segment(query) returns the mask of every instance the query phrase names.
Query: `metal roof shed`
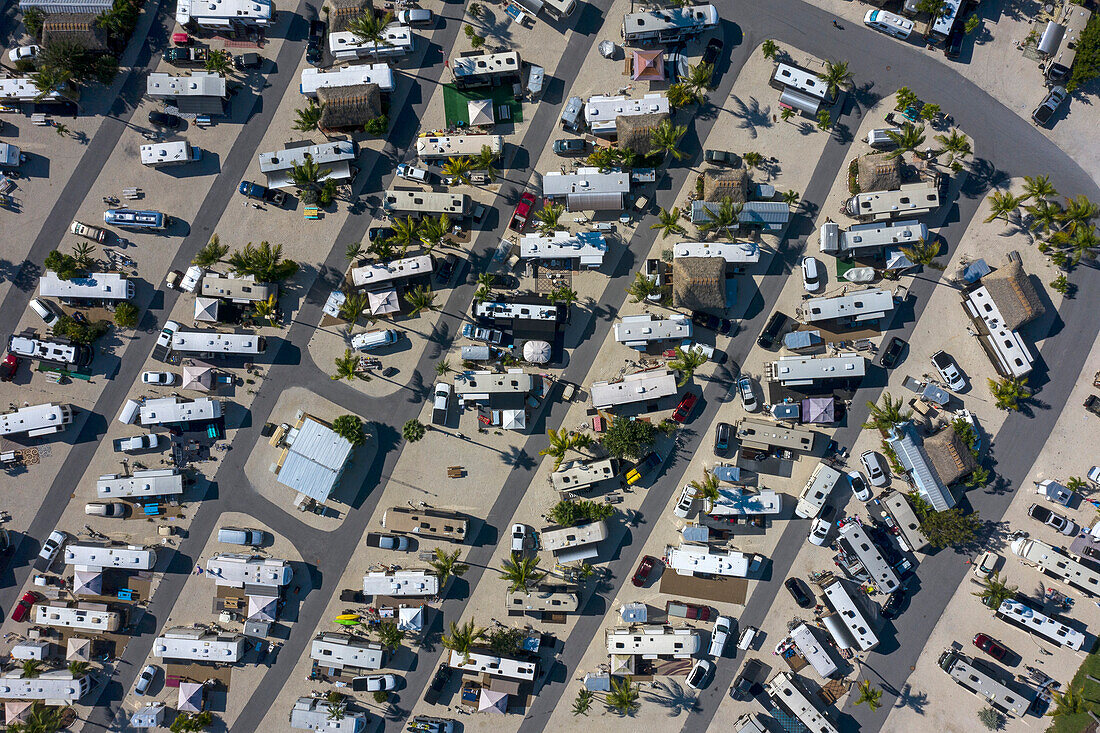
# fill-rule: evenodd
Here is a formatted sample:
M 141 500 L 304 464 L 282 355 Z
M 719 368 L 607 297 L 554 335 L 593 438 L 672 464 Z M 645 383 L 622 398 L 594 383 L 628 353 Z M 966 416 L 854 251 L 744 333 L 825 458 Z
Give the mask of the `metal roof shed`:
M 815 98 L 791 88 L 785 88 L 781 93 L 779 101 L 781 105 L 789 107 L 805 112 L 810 115 L 816 115 L 821 105 L 821 100 Z
M 277 476 L 277 481 L 319 502 L 326 501 L 337 484 L 344 467 L 352 452 L 352 446 L 350 442 L 336 434 L 331 428 L 312 418 L 306 417 L 299 428 L 292 430 L 287 454 Z

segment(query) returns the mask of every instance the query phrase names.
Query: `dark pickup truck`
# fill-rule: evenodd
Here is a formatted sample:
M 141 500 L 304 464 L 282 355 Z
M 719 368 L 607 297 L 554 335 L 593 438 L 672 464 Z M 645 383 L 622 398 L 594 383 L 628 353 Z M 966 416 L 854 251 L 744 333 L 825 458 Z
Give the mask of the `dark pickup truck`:
M 286 202 L 286 193 L 275 189 L 271 189 L 261 185 L 247 181 L 242 181 L 238 189 L 240 193 L 246 197 L 267 202 L 280 207 Z
M 1086 397 L 1084 403 L 1084 407 L 1090 412 L 1100 417 L 1100 397 L 1091 394 Z
M 166 49 L 163 53 L 163 58 L 165 62 L 177 66 L 204 65 L 209 57 L 209 49 L 205 47 L 191 46 L 186 47 L 173 47 Z
M 757 343 L 761 348 L 770 349 L 774 344 L 777 338 L 785 332 L 791 320 L 783 313 L 776 311 L 770 318 L 765 328 L 758 338 Z

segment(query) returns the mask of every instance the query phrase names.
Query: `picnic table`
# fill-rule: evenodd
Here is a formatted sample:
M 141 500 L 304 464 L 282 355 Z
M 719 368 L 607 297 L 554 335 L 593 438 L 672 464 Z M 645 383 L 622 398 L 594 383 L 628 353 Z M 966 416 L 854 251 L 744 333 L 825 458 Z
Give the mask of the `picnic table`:
M 304 206 L 303 214 L 306 219 L 315 220 L 320 219 L 320 211 L 319 207 L 315 206 Z
M 129 187 L 122 190 L 123 197 L 132 200 L 143 198 L 143 192 L 141 188 L 137 187 Z
M 462 478 L 465 474 L 465 470 L 463 466 L 451 466 L 447 468 L 447 474 L 449 478 Z

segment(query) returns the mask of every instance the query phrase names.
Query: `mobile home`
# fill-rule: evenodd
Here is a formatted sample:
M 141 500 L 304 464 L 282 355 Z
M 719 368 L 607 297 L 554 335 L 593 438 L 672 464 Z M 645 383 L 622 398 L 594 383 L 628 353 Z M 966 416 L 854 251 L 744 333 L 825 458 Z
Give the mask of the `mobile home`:
M 73 411 L 70 405 L 62 405 L 51 403 L 42 404 L 19 408 L 11 412 L 0 414 L 0 436 L 8 436 L 26 433 L 28 437 L 39 437 L 59 432 L 72 422 Z
M 121 615 L 117 612 L 108 610 L 106 604 L 86 603 L 77 603 L 74 607 L 60 602 L 52 604 L 38 604 L 34 606 L 36 624 L 51 627 L 77 629 L 99 633 L 110 633 L 118 630 L 121 625 Z
M 948 649 L 942 653 L 937 663 L 957 683 L 987 700 L 989 704 L 1007 713 L 1020 717 L 1024 716 L 1030 707 L 1034 693 L 1020 693 L 1009 687 L 987 671 L 984 662 L 967 657 L 952 649 Z
M 385 511 L 382 520 L 382 526 L 390 531 L 402 534 L 412 534 L 429 538 L 453 541 L 461 543 L 465 540 L 469 521 L 459 513 L 428 509 L 418 510 L 406 507 L 391 507 Z
M 39 293 L 42 297 L 59 299 L 63 302 L 82 300 L 111 303 L 132 299 L 135 294 L 134 282 L 117 273 L 91 273 L 84 277 L 68 279 L 60 279 L 54 271 L 46 271 L 39 281 Z
M 705 31 L 717 27 L 720 19 L 717 9 L 713 4 L 670 8 L 665 8 L 624 14 L 621 30 L 621 36 L 626 44 L 639 44 L 647 42 L 669 43 L 682 41 L 698 35 Z
M 141 163 L 147 166 L 157 167 L 184 164 L 201 160 L 201 149 L 193 148 L 187 141 L 179 140 L 169 142 L 141 145 L 139 150 Z
M 388 190 L 384 192 L 383 209 L 388 215 L 404 214 L 436 216 L 446 214 L 452 217 L 465 216 L 470 210 L 470 197 L 465 194 L 455 194 L 447 192 L 433 192 L 418 190 Z
M 797 516 L 806 519 L 813 519 L 819 514 L 831 493 L 842 479 L 844 474 L 831 466 L 820 462 L 814 470 L 799 496 L 795 510 Z
M 918 182 L 903 185 L 897 190 L 862 192 L 850 198 L 845 204 L 845 211 L 849 216 L 868 221 L 884 221 L 903 216 L 919 216 L 927 214 L 940 206 L 940 195 L 938 186 L 932 183 Z
M 482 134 L 473 134 L 469 135 L 441 136 L 427 136 L 418 138 L 416 144 L 417 154 L 421 161 L 445 160 L 451 157 L 466 157 L 477 156 L 482 153 L 483 148 L 487 147 L 494 156 L 499 156 L 503 149 L 503 139 L 502 135 Z

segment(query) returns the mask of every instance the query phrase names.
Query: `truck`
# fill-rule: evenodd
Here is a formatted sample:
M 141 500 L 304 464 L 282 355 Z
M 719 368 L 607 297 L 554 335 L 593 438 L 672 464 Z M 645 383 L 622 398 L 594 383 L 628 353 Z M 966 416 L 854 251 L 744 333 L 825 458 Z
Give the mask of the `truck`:
M 1100 399 L 1095 395 L 1090 394 L 1085 398 L 1084 405 L 1085 409 L 1095 415 L 1100 416 Z
M 238 188 L 239 193 L 249 198 L 266 202 L 282 208 L 286 198 L 286 193 L 282 191 L 266 187 L 259 184 L 247 181 L 242 181 Z
M 205 64 L 209 57 L 209 51 L 208 47 L 190 46 L 183 47 L 173 47 L 166 49 L 163 53 L 163 60 L 168 63 L 177 66 L 201 66 Z
M 89 239 L 98 243 L 103 243 L 107 235 L 107 231 L 101 228 L 85 224 L 79 221 L 73 220 L 70 226 L 70 232 L 75 235 Z
M 532 209 L 537 201 L 535 195 L 529 192 L 525 192 L 521 197 L 508 224 L 508 228 L 522 233 Z
M 153 433 L 149 433 L 142 435 L 119 438 L 114 441 L 114 450 L 117 452 L 133 452 L 154 449 L 161 445 L 164 440 L 163 436 Z

